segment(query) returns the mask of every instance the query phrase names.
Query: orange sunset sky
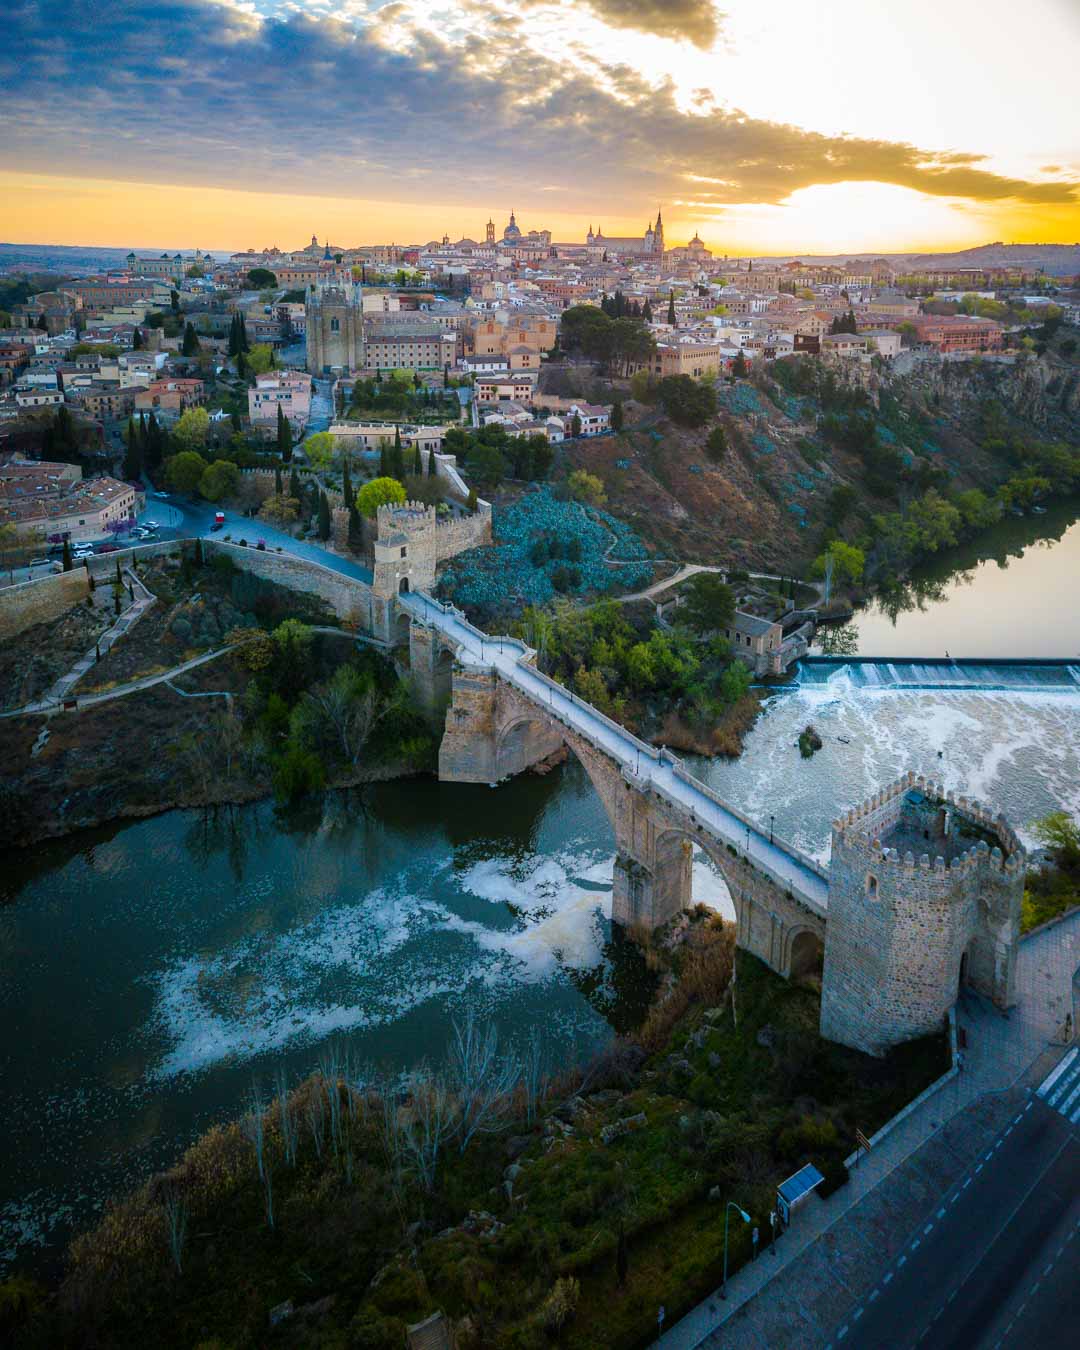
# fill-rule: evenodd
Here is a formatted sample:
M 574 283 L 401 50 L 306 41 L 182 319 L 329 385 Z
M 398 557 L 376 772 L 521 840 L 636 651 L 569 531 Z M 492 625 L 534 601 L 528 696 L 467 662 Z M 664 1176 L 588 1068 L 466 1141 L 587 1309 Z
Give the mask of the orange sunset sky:
M 669 243 L 698 233 L 716 253 L 950 250 L 991 241 L 1080 241 L 1080 120 L 1075 113 L 1074 73 L 1080 61 L 1080 7 L 1071 0 L 1031 0 L 1020 10 L 999 0 L 860 1 L 726 0 L 721 10 L 701 0 L 390 0 L 258 0 L 176 0 L 168 7 L 118 0 L 16 0 L 5 19 L 6 134 L 0 150 L 0 235 L 9 242 L 212 248 L 297 247 L 313 233 L 342 245 L 481 235 L 489 213 L 500 227 L 513 207 L 523 228 L 550 228 L 557 239 L 580 239 L 590 223 L 610 233 L 640 232 L 661 203 Z

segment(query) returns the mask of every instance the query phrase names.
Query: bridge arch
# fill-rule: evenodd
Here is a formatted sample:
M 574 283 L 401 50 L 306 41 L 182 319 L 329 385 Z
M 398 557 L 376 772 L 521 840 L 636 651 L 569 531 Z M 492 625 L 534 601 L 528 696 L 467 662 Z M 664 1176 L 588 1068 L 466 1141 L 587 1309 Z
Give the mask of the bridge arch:
M 793 927 L 786 933 L 783 967 L 783 974 L 793 977 L 821 972 L 824 960 L 824 944 L 822 934 L 809 927 Z

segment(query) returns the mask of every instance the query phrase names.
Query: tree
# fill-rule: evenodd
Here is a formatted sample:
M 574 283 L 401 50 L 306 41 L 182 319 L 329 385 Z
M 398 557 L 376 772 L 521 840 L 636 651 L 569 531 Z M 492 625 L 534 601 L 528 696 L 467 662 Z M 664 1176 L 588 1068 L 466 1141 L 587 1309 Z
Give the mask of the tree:
M 197 354 L 200 350 L 200 345 L 196 331 L 192 323 L 190 321 L 186 324 L 182 341 L 181 353 L 185 356 L 192 356 Z
M 179 292 L 175 289 L 170 289 L 170 300 L 171 308 L 174 313 L 179 313 L 180 308 L 179 299 Z
M 173 432 L 173 438 L 180 449 L 190 451 L 203 449 L 206 445 L 209 428 L 209 414 L 204 407 L 192 407 L 183 411 Z
M 414 451 L 412 471 L 413 475 L 417 477 L 423 476 L 424 470 L 420 447 L 418 441 L 414 443 Z
M 235 494 L 239 484 L 240 474 L 238 466 L 230 459 L 216 460 L 207 467 L 200 478 L 198 488 L 200 495 L 207 500 L 217 502 Z
M 667 317 L 667 323 L 672 327 L 677 327 L 677 316 L 675 306 L 674 290 L 669 290 L 669 297 Z
M 402 483 L 405 477 L 404 456 L 399 426 L 395 426 L 394 444 L 391 456 L 391 474 Z
M 280 465 L 275 465 L 274 474 L 275 472 L 275 493 L 280 496 L 283 491 L 283 479 Z
M 479 502 L 475 487 L 470 487 L 467 500 L 467 506 L 469 511 L 474 514 L 478 511 Z
M 506 459 L 499 445 L 484 441 L 476 441 L 469 447 L 466 464 L 469 475 L 478 482 L 492 488 L 498 487 L 507 471 Z
M 734 376 L 744 379 L 748 372 L 748 364 L 743 351 L 740 347 L 732 364 L 732 372 Z
M 373 520 L 376 516 L 380 505 L 397 505 L 405 502 L 405 488 L 399 481 L 390 477 L 378 477 L 365 484 L 358 492 L 356 498 L 357 507 L 363 516 Z
M 706 439 L 705 446 L 706 454 L 710 461 L 717 463 L 722 461 L 727 451 L 727 437 L 723 425 L 717 424 L 710 431 Z
M 257 267 L 250 270 L 247 275 L 247 282 L 251 289 L 260 291 L 267 288 L 277 287 L 277 278 L 274 272 L 262 267 Z
M 135 327 L 133 331 L 132 348 L 133 351 L 143 350 L 145 343 L 140 328 Z
M 840 540 L 834 540 L 814 562 L 811 568 L 811 574 L 816 577 L 826 577 L 831 561 L 831 575 L 835 581 L 856 584 L 862 579 L 865 565 L 865 555 L 861 549 Z
M 294 465 L 290 471 L 289 484 L 289 496 L 299 501 L 302 499 L 303 493 L 298 473 Z
M 277 407 L 277 423 L 276 438 L 278 455 L 283 463 L 290 463 L 292 456 L 292 449 L 293 441 L 291 427 L 284 413 L 280 402 Z
M 272 347 L 268 344 L 255 344 L 245 356 L 247 367 L 253 375 L 264 374 L 275 368 L 275 359 Z
M 679 621 L 700 635 L 714 632 L 729 627 L 735 612 L 735 593 L 716 573 L 697 573 L 687 584 L 676 612 Z
M 580 437 L 582 430 L 582 421 L 580 416 L 576 411 L 572 414 L 570 432 L 571 436 L 575 438 Z
M 716 416 L 717 408 L 716 392 L 712 385 L 683 374 L 663 378 L 659 385 L 659 397 L 665 411 L 672 420 L 681 426 L 700 427 Z
M 1049 814 L 1045 817 L 1033 822 L 1032 829 L 1041 842 L 1056 854 L 1056 860 L 1060 866 L 1068 870 L 1080 869 L 1080 826 L 1066 811 L 1059 810 Z
M 331 516 L 328 498 L 324 490 L 319 492 L 317 535 L 319 539 L 324 541 L 329 539 L 331 531 Z
M 625 421 L 623 405 L 621 401 L 617 399 L 613 402 L 610 418 L 610 423 L 611 429 L 617 433 L 622 431 Z
M 142 464 L 142 446 L 139 432 L 133 419 L 129 417 L 125 435 L 125 453 L 122 470 L 123 477 L 130 482 L 138 482 L 141 476 Z
M 73 559 L 71 545 L 69 536 L 65 536 L 63 541 L 62 558 L 62 568 L 64 572 L 70 572 L 73 567 Z
M 334 449 L 334 439 L 328 431 L 313 433 L 304 443 L 303 449 L 311 466 L 319 471 L 324 471 L 329 468 L 333 461 Z
M 187 450 L 173 455 L 166 464 L 166 478 L 170 487 L 179 492 L 192 493 L 197 490 L 207 466 L 207 461 L 195 451 Z
M 648 297 L 646 297 L 642 311 L 642 318 L 647 322 L 651 323 L 653 319 L 653 313 L 650 301 Z
M 577 499 L 595 507 L 601 507 L 606 500 L 606 495 L 603 482 L 600 478 L 580 469 L 571 473 L 568 479 L 568 487 L 572 495 Z

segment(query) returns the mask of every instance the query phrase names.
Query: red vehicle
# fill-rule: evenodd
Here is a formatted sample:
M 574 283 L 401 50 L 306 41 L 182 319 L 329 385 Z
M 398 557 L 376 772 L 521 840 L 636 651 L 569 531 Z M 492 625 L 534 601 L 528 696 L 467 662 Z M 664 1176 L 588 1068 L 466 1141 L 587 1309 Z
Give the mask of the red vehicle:
M 217 531 L 223 528 L 225 523 L 225 514 L 221 511 L 217 511 L 215 514 L 215 518 L 211 528 L 212 531 Z
M 119 551 L 119 546 L 114 543 L 104 543 L 97 546 L 96 552 L 100 554 L 110 553 L 115 551 Z

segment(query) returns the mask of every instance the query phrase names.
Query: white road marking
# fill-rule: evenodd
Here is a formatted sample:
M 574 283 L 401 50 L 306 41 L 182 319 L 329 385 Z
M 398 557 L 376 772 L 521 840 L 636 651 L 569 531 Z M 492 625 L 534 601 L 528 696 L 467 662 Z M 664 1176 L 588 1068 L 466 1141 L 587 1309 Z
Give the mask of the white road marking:
M 898 1266 L 901 1267 L 906 1263 L 907 1258 L 906 1254 L 900 1256 L 898 1260 Z
M 892 1280 L 893 1276 L 893 1272 L 890 1271 L 884 1276 L 883 1280 L 883 1284 L 888 1284 Z
M 943 1206 L 937 1213 L 937 1219 L 943 1218 L 946 1212 Z
M 961 1190 L 966 1189 L 971 1183 L 971 1177 L 969 1176 L 964 1180 Z
M 872 1302 L 878 1298 L 881 1290 L 875 1289 L 871 1291 L 867 1302 Z
M 921 1244 L 921 1239 L 916 1238 L 911 1244 L 910 1250 L 915 1251 Z
M 982 1170 L 984 1165 L 983 1163 L 979 1163 L 975 1169 L 976 1176 Z
M 924 1228 L 924 1235 L 928 1234 L 933 1230 L 934 1224 L 931 1220 Z
M 852 1322 L 857 1321 L 861 1317 L 863 1310 L 861 1306 L 856 1308 L 852 1316 Z
M 837 1334 L 837 1340 L 839 1341 L 843 1339 L 847 1334 L 848 1330 L 848 1326 L 846 1324 L 841 1328 L 840 1328 Z

